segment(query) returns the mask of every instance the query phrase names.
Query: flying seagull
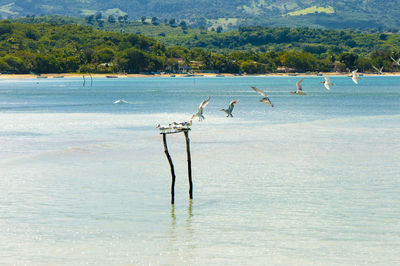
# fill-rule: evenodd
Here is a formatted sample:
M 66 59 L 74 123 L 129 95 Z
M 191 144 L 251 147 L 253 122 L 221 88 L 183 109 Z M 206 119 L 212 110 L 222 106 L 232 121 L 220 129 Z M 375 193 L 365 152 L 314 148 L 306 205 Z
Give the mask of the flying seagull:
M 331 82 L 329 77 L 325 77 L 325 81 L 320 82 L 320 83 L 324 83 L 325 88 L 328 90 L 329 90 L 332 88 L 329 86 L 333 86 L 335 84 L 331 83 Z
M 384 73 L 382 72 L 384 67 L 383 66 L 379 69 L 373 65 L 371 66 L 376 70 L 377 74 L 381 75 Z
M 355 84 L 358 84 L 358 79 L 362 79 L 358 76 L 360 75 L 357 73 L 358 69 L 357 69 L 353 71 L 352 72 L 352 79 Z
M 194 117 L 198 117 L 200 122 L 201 121 L 205 119 L 205 117 L 203 115 L 203 110 L 209 102 L 210 101 L 210 97 L 207 98 L 207 99 L 200 103 L 198 112 L 191 117 L 191 121 Z
M 270 100 L 266 95 L 266 93 L 255 87 L 251 87 L 253 90 L 257 92 L 263 96 L 263 98 L 258 101 L 266 104 L 270 104 L 272 108 L 274 106 Z
M 114 104 L 129 104 L 129 102 L 121 99 L 120 99 L 116 101 L 115 100 Z
M 300 80 L 296 83 L 297 90 L 295 91 L 290 92 L 290 93 L 295 94 L 301 95 L 305 95 L 306 93 L 303 92 L 301 84 L 303 82 L 304 78 Z
M 238 100 L 232 100 L 229 105 L 228 108 L 229 109 L 222 109 L 219 111 L 224 111 L 227 115 L 227 117 L 233 117 L 232 112 L 235 104 L 236 104 L 240 101 Z

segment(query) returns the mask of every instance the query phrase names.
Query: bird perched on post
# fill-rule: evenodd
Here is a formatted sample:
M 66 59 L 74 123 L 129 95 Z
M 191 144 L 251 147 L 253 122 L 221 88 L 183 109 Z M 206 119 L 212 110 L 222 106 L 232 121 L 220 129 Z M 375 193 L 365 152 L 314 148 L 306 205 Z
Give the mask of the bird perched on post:
M 253 90 L 257 92 L 263 96 L 263 98 L 258 101 L 260 102 L 271 105 L 272 108 L 274 106 L 270 100 L 266 95 L 266 93 L 255 87 L 251 87 Z
M 161 125 L 159 124 L 155 127 L 158 128 L 161 132 L 165 133 L 166 131 L 170 131 L 172 128 L 171 124 L 167 125 Z
M 303 92 L 301 84 L 303 82 L 304 78 L 300 80 L 296 83 L 297 90 L 295 91 L 289 93 L 300 95 L 305 95 L 307 94 Z
M 331 89 L 330 85 L 331 86 L 335 85 L 332 83 L 331 82 L 329 77 L 325 77 L 325 81 L 319 82 L 322 83 L 323 83 L 326 89 L 329 90 Z
M 238 100 L 232 100 L 229 105 L 228 108 L 229 109 L 222 109 L 219 111 L 224 111 L 227 115 L 227 117 L 233 117 L 232 112 L 235 104 L 236 104 L 240 101 Z
M 175 122 L 172 123 L 173 129 L 180 131 L 185 129 L 189 129 L 192 125 L 192 120 L 188 121 L 182 122 L 179 123 Z
M 191 117 L 191 121 L 194 117 L 198 117 L 200 122 L 201 121 L 205 119 L 205 117 L 203 115 L 203 110 L 209 102 L 210 101 L 210 97 L 207 98 L 207 99 L 200 103 L 199 107 L 198 112 Z

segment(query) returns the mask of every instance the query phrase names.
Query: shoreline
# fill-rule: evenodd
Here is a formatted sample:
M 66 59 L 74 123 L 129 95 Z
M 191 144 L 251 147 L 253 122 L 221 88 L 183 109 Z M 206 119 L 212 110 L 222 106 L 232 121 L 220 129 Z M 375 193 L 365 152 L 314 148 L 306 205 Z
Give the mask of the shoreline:
M 306 76 L 317 76 L 321 77 L 328 76 L 348 76 L 352 74 L 350 73 L 325 72 L 317 74 L 315 73 L 277 73 L 255 74 L 237 75 L 229 73 L 214 74 L 206 73 L 196 73 L 189 77 L 217 77 L 218 74 L 222 77 L 284 77 L 297 76 L 301 77 Z M 66 73 L 59 74 L 43 74 L 39 77 L 35 75 L 31 74 L 0 74 L 0 80 L 9 79 L 31 79 L 64 78 L 82 78 L 84 75 L 87 79 L 91 79 L 88 74 Z M 93 78 L 106 78 L 111 76 L 113 78 L 148 78 L 167 77 L 171 77 L 172 74 L 91 74 Z M 367 73 L 359 73 L 365 76 L 400 76 L 400 72 L 392 72 L 390 73 L 377 74 Z M 189 74 L 173 74 L 176 77 L 185 77 Z

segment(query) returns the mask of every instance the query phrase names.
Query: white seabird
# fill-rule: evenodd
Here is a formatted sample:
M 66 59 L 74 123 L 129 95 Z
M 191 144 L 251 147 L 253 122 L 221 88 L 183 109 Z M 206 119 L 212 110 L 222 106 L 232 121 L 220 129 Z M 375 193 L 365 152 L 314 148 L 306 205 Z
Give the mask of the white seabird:
M 155 127 L 157 128 L 162 132 L 168 131 L 172 129 L 172 127 L 170 123 L 168 126 L 166 125 L 161 125 L 159 124 Z
M 224 111 L 227 115 L 227 117 L 233 117 L 232 112 L 235 104 L 236 104 L 240 101 L 238 100 L 232 100 L 229 105 L 228 108 L 229 109 L 222 109 L 219 111 Z
M 192 120 L 188 120 L 190 121 L 180 122 L 181 123 L 174 122 L 172 123 L 173 129 L 177 130 L 181 130 L 190 128 L 192 125 Z
M 203 110 L 209 102 L 210 101 L 210 97 L 207 98 L 207 99 L 200 103 L 198 112 L 191 117 L 191 121 L 194 117 L 198 117 L 200 122 L 201 121 L 205 119 L 205 117 L 203 115 Z
M 265 98 L 260 99 L 259 102 L 260 102 L 271 105 L 272 108 L 274 106 L 270 100 L 266 95 L 266 93 L 255 87 L 251 87 L 252 89 L 262 95 Z
M 335 85 L 332 83 L 331 82 L 329 77 L 325 77 L 325 81 L 319 82 L 322 83 L 323 83 L 326 89 L 329 90 L 331 89 L 330 85 L 331 86 Z
M 358 79 L 362 79 L 358 76 L 360 75 L 357 73 L 358 69 L 357 69 L 353 71 L 352 72 L 352 79 L 355 84 L 358 84 Z
M 122 99 L 120 99 L 116 101 L 112 104 L 131 104 L 129 102 Z
M 307 94 L 303 92 L 301 83 L 303 82 L 304 78 L 300 80 L 296 83 L 297 90 L 289 93 L 301 95 L 305 95 Z

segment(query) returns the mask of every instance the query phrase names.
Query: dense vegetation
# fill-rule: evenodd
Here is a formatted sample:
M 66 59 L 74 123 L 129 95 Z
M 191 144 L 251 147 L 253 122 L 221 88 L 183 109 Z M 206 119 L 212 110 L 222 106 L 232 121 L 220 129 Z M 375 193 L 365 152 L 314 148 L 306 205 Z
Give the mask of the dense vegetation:
M 143 17 L 141 22 L 126 20 L 122 17 L 116 18 L 98 18 L 91 16 L 80 18 L 57 16 L 29 17 L 14 19 L 12 21 L 31 24 L 40 23 L 48 23 L 54 25 L 62 25 L 74 23 L 103 30 L 119 32 L 141 34 L 158 40 L 168 46 L 183 46 L 190 49 L 195 48 L 205 48 L 211 51 L 222 53 L 241 50 L 257 52 L 293 50 L 309 52 L 319 57 L 334 53 L 351 52 L 365 56 L 375 50 L 400 50 L 400 34 L 386 33 L 346 30 L 328 30 L 307 28 L 267 27 L 241 27 L 237 30 L 225 31 L 221 28 L 190 28 L 184 19 L 180 21 L 173 19 L 162 21 L 156 17 L 149 18 Z
M 283 68 L 290 71 L 344 71 L 357 68 L 361 71 L 373 71 L 373 66 L 384 67 L 384 71 L 392 71 L 398 69 L 390 57 L 399 58 L 398 35 L 359 34 L 345 31 L 326 31 L 305 29 L 269 28 L 245 28 L 233 33 L 222 33 L 198 34 L 204 36 L 204 47 L 221 47 L 218 53 L 202 48 L 187 48 L 176 46 L 167 46 L 151 38 L 136 34 L 101 31 L 88 27 L 73 24 L 65 25 L 16 23 L 5 20 L 0 22 L 0 71 L 4 73 L 38 73 L 89 72 L 96 73 L 124 72 L 131 73 L 167 71 L 173 72 L 190 67 L 194 70 L 208 70 L 233 73 L 258 73 L 273 72 Z M 275 50 L 271 49 L 276 44 L 287 44 Z M 355 52 L 357 47 L 362 50 L 363 54 Z M 225 45 L 229 47 L 229 51 L 224 50 Z
M 208 24 L 212 20 L 224 18 L 232 19 L 232 26 L 256 25 L 269 26 L 281 26 L 296 27 L 303 26 L 343 29 L 344 28 L 363 28 L 400 29 L 400 21 L 397 16 L 400 12 L 400 6 L 398 0 L 365 0 L 361 1 L 355 0 L 344 0 L 340 1 L 328 0 L 250 0 L 195 0 L 112 0 L 108 1 L 100 0 L 60 0 L 56 1 L 44 0 L 0 0 L 0 14 L 1 18 L 18 17 L 29 15 L 46 15 L 55 14 L 82 17 L 100 12 L 106 17 L 113 15 L 117 17 L 127 15 L 134 20 L 144 16 L 150 17 L 186 19 L 195 24 L 206 19 Z

